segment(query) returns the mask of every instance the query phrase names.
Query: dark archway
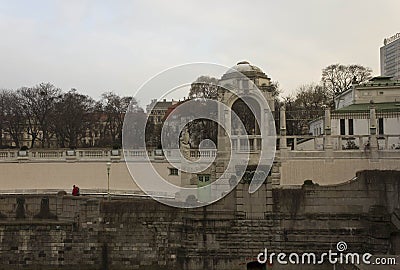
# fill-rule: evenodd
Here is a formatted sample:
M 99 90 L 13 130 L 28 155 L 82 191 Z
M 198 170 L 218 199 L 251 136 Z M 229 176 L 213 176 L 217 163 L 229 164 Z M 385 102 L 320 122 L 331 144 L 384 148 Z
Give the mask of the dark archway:
M 238 123 L 238 119 L 232 115 L 231 119 L 232 135 L 261 135 L 260 130 L 259 123 L 257 123 L 256 116 L 259 120 L 261 113 L 260 106 L 257 101 L 251 98 L 246 97 L 244 98 L 240 98 L 233 103 L 232 109 L 240 119 L 243 123 L 246 131 L 240 130 Z
M 236 101 L 232 104 L 231 127 L 232 143 L 232 149 L 236 151 L 249 152 L 260 151 L 262 143 L 260 125 L 263 123 L 260 123 L 261 119 L 261 109 L 259 103 L 255 99 L 247 97 L 236 99 Z

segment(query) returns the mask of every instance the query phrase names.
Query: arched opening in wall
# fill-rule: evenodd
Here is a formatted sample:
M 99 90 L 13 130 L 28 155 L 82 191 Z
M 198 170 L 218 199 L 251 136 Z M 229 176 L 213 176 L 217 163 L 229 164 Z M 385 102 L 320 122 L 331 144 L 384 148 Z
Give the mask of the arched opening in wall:
M 262 264 L 256 261 L 252 262 L 247 263 L 247 270 L 266 270 L 267 268 L 266 269 L 266 264 Z
M 240 119 L 243 123 L 245 130 L 241 130 L 237 120 L 239 120 L 234 118 L 236 117 L 231 117 L 232 135 L 260 135 L 260 128 L 257 122 L 256 117 L 260 120 L 260 115 L 261 111 L 258 102 L 251 98 L 240 98 L 234 102 L 232 106 L 232 111 L 236 113 L 236 114 Z
M 261 149 L 261 137 L 260 124 L 257 120 L 261 121 L 261 109 L 259 103 L 252 98 L 246 97 L 244 98 L 240 98 L 235 101 L 232 106 L 231 124 L 232 144 L 232 149 L 242 151 L 257 151 Z M 242 124 L 239 124 L 241 120 Z

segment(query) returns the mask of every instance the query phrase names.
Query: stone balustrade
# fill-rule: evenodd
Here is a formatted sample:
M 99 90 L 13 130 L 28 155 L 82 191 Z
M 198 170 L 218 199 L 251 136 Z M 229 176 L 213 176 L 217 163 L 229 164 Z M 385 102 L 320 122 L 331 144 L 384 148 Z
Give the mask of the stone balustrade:
M 262 143 L 262 139 L 261 135 L 232 135 L 231 138 L 232 147 L 233 151 L 244 152 L 259 152 L 261 151 Z
M 180 158 L 179 152 L 168 150 L 163 151 L 155 149 L 127 149 L 121 150 L 99 149 L 79 149 L 75 150 L 55 149 L 31 149 L 27 151 L 14 150 L 0 150 L 0 162 L 31 161 L 31 162 L 54 161 L 105 161 L 109 160 L 116 161 L 124 161 L 125 159 L 131 161 L 155 160 L 163 160 L 166 158 L 174 160 Z M 322 135 L 318 136 L 306 135 L 297 135 L 295 136 L 277 136 L 277 151 L 282 150 L 279 145 L 283 145 L 283 139 L 286 139 L 286 146 L 284 150 L 288 152 L 296 151 L 309 152 L 325 152 L 324 143 L 326 136 Z M 369 145 L 370 135 L 346 135 L 340 136 L 332 134 L 331 139 L 332 149 L 336 152 L 357 152 L 364 153 L 369 150 Z M 232 147 L 233 151 L 242 152 L 258 152 L 261 150 L 262 140 L 260 135 L 242 136 L 231 136 Z M 377 135 L 378 151 L 387 152 L 400 153 L 400 135 Z M 217 154 L 217 149 L 190 149 L 189 158 L 194 160 L 200 158 L 207 160 L 211 160 L 215 158 Z M 316 157 L 323 154 L 315 154 Z
M 286 144 L 288 148 L 287 151 L 324 151 L 324 144 L 325 136 L 323 135 L 316 136 L 308 135 L 297 135 L 295 136 L 286 136 Z M 331 141 L 333 150 L 339 151 L 344 150 L 356 150 L 363 151 L 368 149 L 368 144 L 370 139 L 370 135 L 331 135 Z M 396 150 L 400 151 L 400 135 L 379 135 L 377 138 L 378 150 Z M 282 137 L 277 137 L 279 143 Z
M 152 160 L 179 159 L 180 157 L 179 153 L 168 150 L 163 151 L 156 149 L 151 150 L 145 149 L 127 149 L 121 150 L 99 149 L 79 149 L 75 150 L 53 149 L 31 149 L 27 151 L 11 150 L 0 150 L 0 162 L 10 162 L 23 161 L 30 162 L 73 161 L 122 161 L 126 160 L 133 161 L 142 161 L 147 159 Z M 190 149 L 190 158 L 193 159 L 202 158 L 206 160 L 211 160 L 215 158 L 217 153 L 216 149 Z

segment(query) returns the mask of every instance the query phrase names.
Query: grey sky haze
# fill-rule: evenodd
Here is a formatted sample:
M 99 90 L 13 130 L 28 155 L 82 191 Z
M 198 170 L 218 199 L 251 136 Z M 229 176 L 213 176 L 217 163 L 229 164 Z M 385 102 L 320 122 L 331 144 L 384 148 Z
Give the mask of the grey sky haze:
M 379 75 L 379 51 L 384 39 L 400 31 L 400 0 L 363 0 L 260 1 L 164 1 L 160 0 L 134 1 L 40 1 L 0 1 L 0 88 L 16 89 L 22 86 L 32 86 L 42 82 L 51 82 L 65 91 L 74 88 L 97 99 L 103 91 L 112 91 L 124 95 L 132 95 L 142 83 L 166 68 L 190 62 L 209 62 L 231 66 L 244 59 L 263 69 L 274 81 L 278 81 L 286 93 L 290 93 L 301 84 L 319 81 L 322 68 L 333 63 L 351 64 L 356 63 L 373 68 L 374 75 Z

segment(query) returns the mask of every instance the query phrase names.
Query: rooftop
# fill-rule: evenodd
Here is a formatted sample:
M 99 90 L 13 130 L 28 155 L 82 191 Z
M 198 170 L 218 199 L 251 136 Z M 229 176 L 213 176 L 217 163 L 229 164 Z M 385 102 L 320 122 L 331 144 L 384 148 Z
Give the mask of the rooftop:
M 250 64 L 250 63 L 246 61 L 243 61 L 239 62 L 234 66 L 226 72 L 227 74 L 232 73 L 238 71 L 243 73 L 244 72 L 258 72 L 263 73 L 261 69 L 256 66 Z
M 252 65 L 247 61 L 241 61 L 236 64 L 236 65 L 232 67 L 223 75 L 222 80 L 230 78 L 233 78 L 238 77 L 237 71 L 243 74 L 249 78 L 258 77 L 268 78 L 268 76 L 258 67 L 254 65 Z
M 370 103 L 363 103 L 361 104 L 353 104 L 342 108 L 337 110 L 334 111 L 336 112 L 357 112 L 368 111 L 370 108 L 372 104 Z M 400 111 L 400 102 L 388 102 L 384 103 L 375 103 L 373 104 L 378 111 Z
M 372 86 L 373 87 L 392 86 L 400 86 L 400 81 L 398 80 L 394 80 L 393 77 L 389 76 L 378 76 L 370 79 L 369 81 L 356 85 L 356 88 L 360 88 Z

